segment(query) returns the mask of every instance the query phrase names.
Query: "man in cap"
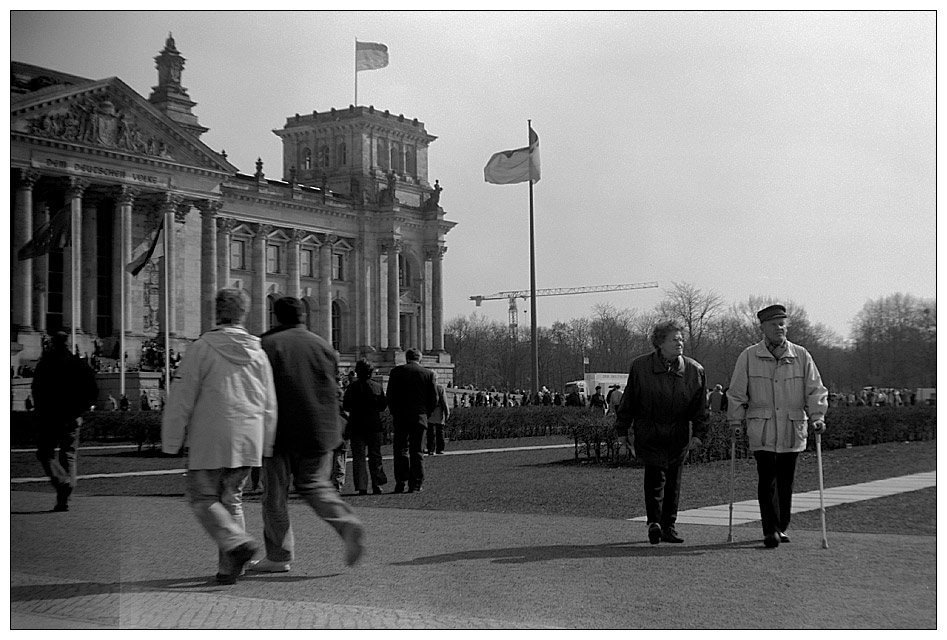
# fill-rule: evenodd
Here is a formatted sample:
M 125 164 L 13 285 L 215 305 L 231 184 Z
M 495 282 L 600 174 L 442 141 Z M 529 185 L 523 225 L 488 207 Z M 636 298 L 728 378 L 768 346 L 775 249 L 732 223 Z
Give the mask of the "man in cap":
M 761 310 L 757 314 L 763 335 L 762 341 L 745 349 L 737 359 L 728 391 L 728 420 L 735 435 L 739 434 L 742 423 L 745 419 L 749 446 L 756 460 L 758 473 L 758 494 L 765 547 L 772 548 L 790 541 L 786 531 L 790 521 L 792 492 L 797 455 L 806 448 L 809 420 L 817 434 L 824 432 L 828 393 L 813 359 L 806 349 L 787 340 L 788 318 L 784 305 L 774 304 Z
M 345 543 L 344 561 L 352 566 L 363 554 L 363 526 L 349 505 L 342 500 L 330 478 L 333 465 L 333 452 L 342 441 L 336 352 L 324 338 L 309 331 L 303 323 L 303 304 L 298 298 L 287 296 L 274 302 L 274 312 L 279 325 L 261 336 L 263 348 L 272 366 L 277 399 L 278 417 L 273 454 L 263 460 L 263 495 L 262 499 L 266 558 L 249 566 L 250 571 L 287 572 L 294 557 L 294 540 L 288 509 L 288 494 L 291 480 L 297 492 L 321 518 L 333 527 Z

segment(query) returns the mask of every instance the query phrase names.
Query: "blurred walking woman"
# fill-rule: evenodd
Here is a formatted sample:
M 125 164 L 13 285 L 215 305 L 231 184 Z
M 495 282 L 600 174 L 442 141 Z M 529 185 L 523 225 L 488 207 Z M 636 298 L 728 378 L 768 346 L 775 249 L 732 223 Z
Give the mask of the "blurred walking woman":
M 384 391 L 379 383 L 372 380 L 373 369 L 364 357 L 356 363 L 355 370 L 357 380 L 347 386 L 343 398 L 343 410 L 349 413 L 347 429 L 352 448 L 354 483 L 359 495 L 367 495 L 368 476 L 370 476 L 374 495 L 382 493 L 381 487 L 388 482 L 383 468 L 381 449 L 383 434 L 383 427 L 380 415 L 387 407 L 387 401 Z M 366 451 L 368 456 L 368 469 L 366 470 Z
M 617 412 L 616 427 L 618 434 L 624 437 L 632 456 L 639 458 L 645 464 L 644 493 L 648 524 L 648 537 L 651 544 L 684 542 L 675 529 L 681 485 L 683 462 L 689 449 L 700 447 L 707 427 L 706 384 L 704 369 L 698 362 L 683 355 L 683 327 L 676 321 L 665 321 L 656 325 L 650 334 L 654 352 L 637 357 L 632 361 L 626 388 Z

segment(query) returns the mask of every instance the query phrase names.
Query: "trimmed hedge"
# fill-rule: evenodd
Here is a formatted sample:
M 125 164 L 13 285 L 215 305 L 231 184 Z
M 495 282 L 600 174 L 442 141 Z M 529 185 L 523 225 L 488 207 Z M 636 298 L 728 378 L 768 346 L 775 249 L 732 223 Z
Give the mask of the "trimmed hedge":
M 445 428 L 445 438 L 456 441 L 566 435 L 574 440 L 576 460 L 582 455 L 598 462 L 618 463 L 629 459 L 614 428 L 614 418 L 599 415 L 584 407 L 525 406 L 521 407 L 462 407 L 453 410 Z M 936 406 L 917 405 L 901 407 L 832 407 L 828 414 L 828 428 L 822 439 L 823 449 L 829 449 L 893 442 L 928 440 L 936 439 Z M 86 414 L 80 435 L 82 442 L 135 442 L 140 449 L 146 443 L 154 447 L 160 442 L 161 411 L 144 412 L 94 412 Z M 730 459 L 730 432 L 723 414 L 713 414 L 702 447 L 689 455 L 688 461 L 694 463 Z M 14 411 L 11 417 L 11 445 L 20 447 L 35 446 L 33 413 Z M 748 457 L 746 434 L 742 433 L 736 444 L 736 457 Z M 386 444 L 391 442 L 391 418 L 387 410 L 382 417 Z M 815 450 L 815 439 L 810 432 L 808 450 Z

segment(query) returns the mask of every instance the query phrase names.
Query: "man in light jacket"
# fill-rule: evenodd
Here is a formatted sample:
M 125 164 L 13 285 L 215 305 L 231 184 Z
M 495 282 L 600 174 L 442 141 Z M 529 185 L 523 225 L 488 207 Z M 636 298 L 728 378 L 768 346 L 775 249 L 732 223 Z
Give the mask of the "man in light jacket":
M 790 521 L 792 492 L 797 455 L 806 448 L 808 426 L 810 419 L 816 434 L 825 431 L 824 419 L 828 406 L 828 393 L 813 359 L 806 349 L 787 340 L 788 320 L 784 305 L 775 304 L 764 308 L 757 314 L 764 337 L 762 341 L 745 349 L 737 359 L 727 394 L 728 402 L 728 420 L 736 435 L 745 419 L 750 451 L 754 452 L 758 473 L 758 494 L 765 547 L 772 548 L 790 541 L 786 531 Z
M 187 494 L 190 505 L 198 520 L 219 547 L 217 581 L 222 584 L 234 584 L 261 545 L 246 532 L 241 493 L 253 467 L 261 467 L 262 457 L 272 455 L 277 420 L 276 395 L 271 367 L 258 338 L 249 334 L 243 326 L 249 305 L 249 297 L 241 289 L 221 289 L 216 296 L 217 327 L 205 333 L 189 347 L 175 374 L 162 422 L 162 450 L 167 454 L 177 454 L 187 441 Z

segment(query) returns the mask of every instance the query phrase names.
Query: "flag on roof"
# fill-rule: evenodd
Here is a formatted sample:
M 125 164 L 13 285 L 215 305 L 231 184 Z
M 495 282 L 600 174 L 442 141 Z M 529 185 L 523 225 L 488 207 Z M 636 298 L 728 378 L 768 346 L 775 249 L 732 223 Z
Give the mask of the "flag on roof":
M 484 178 L 486 182 L 497 184 L 510 184 L 531 181 L 536 184 L 540 179 L 539 137 L 530 126 L 529 131 L 529 139 L 530 143 L 528 147 L 498 152 L 492 156 L 484 168 Z
M 17 256 L 18 260 L 25 260 L 39 257 L 54 249 L 62 249 L 70 244 L 70 236 L 71 206 L 67 205 L 62 208 L 38 229 L 30 240 L 18 250 Z
M 133 276 L 137 276 L 147 263 L 164 255 L 163 240 L 163 230 L 164 220 L 163 217 L 153 237 L 146 247 L 144 243 L 139 246 L 141 253 L 134 259 L 126 265 L 125 270 Z
M 371 70 L 382 68 L 388 66 L 388 49 L 386 45 L 380 43 L 356 41 L 356 71 Z

